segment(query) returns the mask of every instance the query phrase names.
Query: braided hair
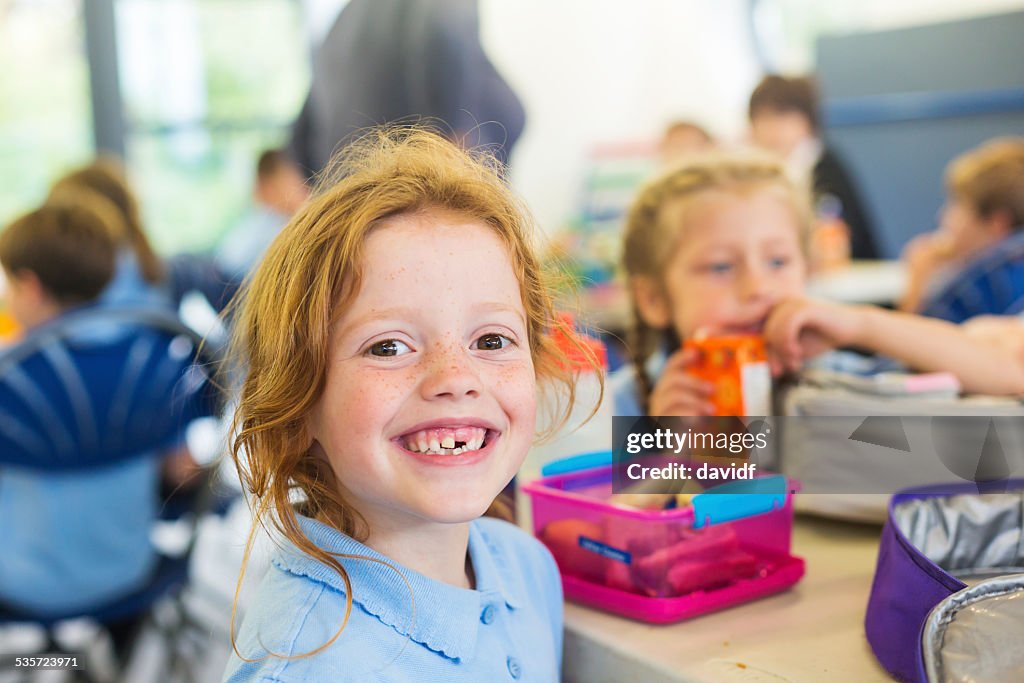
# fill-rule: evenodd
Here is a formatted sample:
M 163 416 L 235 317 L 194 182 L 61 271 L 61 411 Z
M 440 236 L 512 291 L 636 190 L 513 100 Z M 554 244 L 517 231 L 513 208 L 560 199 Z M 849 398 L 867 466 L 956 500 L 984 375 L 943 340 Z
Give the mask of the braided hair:
M 782 164 L 772 158 L 754 154 L 719 153 L 694 158 L 667 171 L 644 186 L 634 201 L 627 215 L 622 254 L 622 267 L 628 280 L 644 275 L 659 284 L 664 282 L 665 270 L 685 235 L 686 224 L 677 217 L 682 214 L 675 210 L 668 212 L 667 207 L 678 208 L 680 202 L 689 201 L 708 191 L 731 192 L 746 192 L 755 187 L 772 186 L 783 190 L 790 200 L 800 222 L 801 239 L 804 246 L 811 220 L 809 188 L 800 186 L 788 177 Z M 677 348 L 681 342 L 673 326 L 657 329 L 645 320 L 637 303 L 635 292 L 631 292 L 632 300 L 632 326 L 627 336 L 636 377 L 637 397 L 645 414 L 655 382 L 646 371 L 646 361 L 659 348 Z

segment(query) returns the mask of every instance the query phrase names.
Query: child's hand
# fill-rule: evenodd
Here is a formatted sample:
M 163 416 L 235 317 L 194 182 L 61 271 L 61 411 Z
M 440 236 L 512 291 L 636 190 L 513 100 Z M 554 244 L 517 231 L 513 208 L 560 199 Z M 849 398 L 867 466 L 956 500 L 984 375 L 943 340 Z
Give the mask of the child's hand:
M 901 310 L 913 312 L 917 310 L 927 293 L 933 280 L 940 271 L 956 258 L 955 246 L 951 238 L 939 230 L 918 235 L 908 242 L 900 256 L 906 267 L 907 280 L 902 298 L 899 306 Z
M 778 304 L 769 315 L 764 328 L 764 334 L 773 373 L 777 375 L 786 370 L 798 370 L 804 360 L 836 347 L 856 344 L 865 329 L 865 307 L 845 305 L 809 299 L 790 299 Z
M 901 257 L 912 272 L 929 275 L 935 270 L 955 258 L 955 247 L 952 240 L 944 233 L 938 231 L 917 235 L 907 243 L 902 252 Z
M 983 315 L 970 318 L 960 326 L 969 337 L 985 347 L 995 350 L 1008 352 L 1010 356 L 1018 362 L 1024 363 L 1024 320 L 1016 316 Z
M 679 350 L 670 356 L 662 374 L 651 393 L 649 405 L 649 414 L 655 416 L 710 416 L 716 413 L 715 405 L 710 400 L 714 390 L 713 384 L 688 374 L 687 369 L 698 360 L 699 352 L 693 348 Z

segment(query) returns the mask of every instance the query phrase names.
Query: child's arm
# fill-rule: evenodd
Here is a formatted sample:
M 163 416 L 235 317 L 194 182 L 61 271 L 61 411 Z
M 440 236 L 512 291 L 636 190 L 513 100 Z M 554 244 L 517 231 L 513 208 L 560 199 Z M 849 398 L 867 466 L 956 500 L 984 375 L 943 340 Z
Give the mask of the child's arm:
M 770 315 L 765 327 L 765 337 L 771 351 L 783 366 L 796 370 L 805 358 L 838 346 L 856 346 L 893 358 L 921 371 L 948 371 L 956 375 L 966 391 L 975 393 L 1004 394 L 1024 394 L 1024 362 L 1005 349 L 980 341 L 955 324 L 940 320 L 868 306 L 852 306 L 805 299 L 793 299 L 779 304 Z
M 670 356 L 661 375 L 657 380 L 649 400 L 648 413 L 653 416 L 696 416 L 715 415 L 716 409 L 710 398 L 714 391 L 713 385 L 687 373 L 687 368 L 697 360 L 698 354 L 696 349 L 678 350 Z

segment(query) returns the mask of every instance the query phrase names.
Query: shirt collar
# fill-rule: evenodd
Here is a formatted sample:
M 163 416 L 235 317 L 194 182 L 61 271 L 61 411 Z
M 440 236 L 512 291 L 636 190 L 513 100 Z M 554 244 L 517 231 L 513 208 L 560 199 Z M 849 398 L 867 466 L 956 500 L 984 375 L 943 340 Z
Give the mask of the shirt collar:
M 485 604 L 500 599 L 512 610 L 520 604 L 520 596 L 514 596 L 508 591 L 507 562 L 495 562 L 499 551 L 475 522 L 470 525 L 469 550 L 476 581 L 476 590 L 463 589 L 431 579 L 397 563 L 331 527 L 301 515 L 298 519 L 300 528 L 315 545 L 330 552 L 355 557 L 338 557 L 352 583 L 352 601 L 400 634 L 450 658 L 463 662 L 471 660 L 474 654 L 482 609 Z M 302 552 L 289 542 L 284 542 L 272 561 L 283 570 L 318 581 L 344 594 L 346 590 L 342 577 L 333 569 Z
M 511 609 L 517 609 L 524 603 L 524 597 L 512 588 L 516 583 L 509 574 L 509 569 L 513 564 L 512 558 L 505 558 L 501 549 L 488 534 L 482 523 L 474 522 L 470 524 L 469 551 L 475 574 L 476 591 L 484 595 L 492 595 L 500 599 Z

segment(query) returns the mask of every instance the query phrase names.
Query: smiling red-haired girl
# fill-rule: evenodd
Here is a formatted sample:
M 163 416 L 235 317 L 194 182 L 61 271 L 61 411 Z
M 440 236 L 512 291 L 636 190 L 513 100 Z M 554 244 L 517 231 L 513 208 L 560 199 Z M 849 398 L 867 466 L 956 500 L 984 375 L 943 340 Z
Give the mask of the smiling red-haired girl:
M 252 280 L 235 319 L 237 358 L 246 374 L 241 391 L 233 453 L 260 520 L 278 540 L 279 549 L 238 634 L 226 681 L 471 680 L 557 680 L 561 663 L 562 593 L 556 565 L 540 543 L 508 522 L 481 517 L 517 471 L 534 439 L 537 389 L 554 390 L 568 410 L 576 393 L 548 333 L 559 326 L 533 248 L 529 215 L 508 188 L 497 163 L 462 150 L 434 134 L 416 128 L 373 131 L 345 151 L 331 177 L 272 244 Z

